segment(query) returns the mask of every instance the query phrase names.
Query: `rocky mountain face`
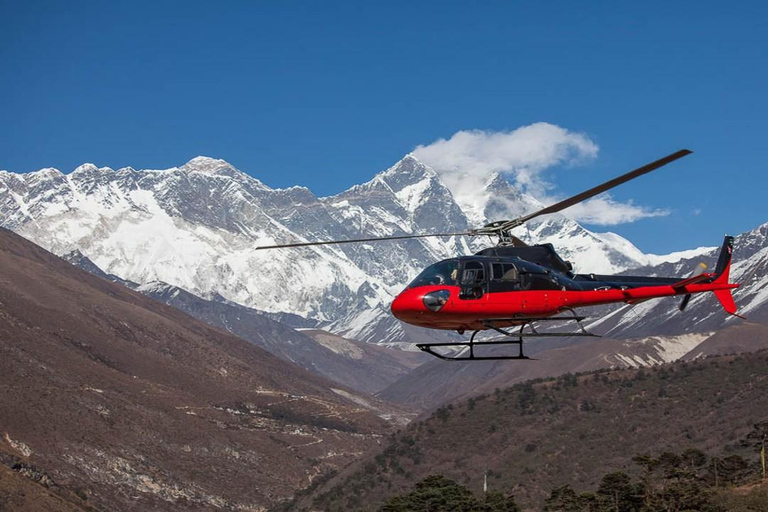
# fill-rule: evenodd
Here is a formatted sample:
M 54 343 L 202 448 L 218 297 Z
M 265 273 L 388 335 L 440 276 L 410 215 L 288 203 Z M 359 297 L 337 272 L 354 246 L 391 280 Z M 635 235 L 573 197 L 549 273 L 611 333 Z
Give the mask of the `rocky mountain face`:
M 296 490 L 307 487 L 318 474 L 343 467 L 378 443 L 391 428 L 367 402 L 366 395 L 312 374 L 222 330 L 207 325 L 178 310 L 80 270 L 10 231 L 0 229 L 0 420 L 0 496 L 8 496 L 9 502 L 55 510 L 167 510 L 263 510 L 291 497 Z
M 476 195 L 478 203 L 460 206 L 436 173 L 410 155 L 368 182 L 331 197 L 319 198 L 305 188 L 273 189 L 222 160 L 199 157 L 180 167 L 160 171 L 100 168 L 88 163 L 65 175 L 52 168 L 21 175 L 0 171 L 0 224 L 60 255 L 78 250 L 106 272 L 142 285 L 160 280 L 209 300 L 218 296 L 235 303 L 270 313 L 297 326 L 320 326 L 354 339 L 377 342 L 402 340 L 414 336 L 388 314 L 390 300 L 429 263 L 454 255 L 471 253 L 487 245 L 485 241 L 462 238 L 428 239 L 255 252 L 255 246 L 292 242 L 466 230 L 480 222 L 512 217 L 542 206 L 533 198 L 519 191 L 500 175 L 494 175 Z M 660 260 L 644 254 L 618 235 L 592 233 L 566 217 L 553 215 L 518 229 L 518 236 L 531 243 L 552 242 L 564 258 L 573 260 L 580 271 L 613 272 Z

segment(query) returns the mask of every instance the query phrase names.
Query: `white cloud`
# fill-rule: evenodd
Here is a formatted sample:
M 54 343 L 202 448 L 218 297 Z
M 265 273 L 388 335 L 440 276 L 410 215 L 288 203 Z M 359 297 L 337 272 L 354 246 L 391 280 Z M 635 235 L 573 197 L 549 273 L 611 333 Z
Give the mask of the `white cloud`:
M 440 139 L 426 146 L 420 145 L 412 152 L 416 157 L 439 172 L 449 187 L 463 181 L 469 180 L 483 183 L 493 174 L 501 172 L 511 178 L 516 185 L 528 188 L 541 185 L 540 173 L 551 166 L 562 164 L 575 164 L 592 159 L 597 155 L 598 146 L 585 135 L 572 132 L 550 123 L 535 123 L 510 131 L 495 132 L 479 130 L 458 131 L 449 139 Z
M 603 194 L 592 199 L 564 210 L 565 215 L 579 222 L 598 225 L 614 225 L 632 222 L 644 218 L 664 216 L 669 215 L 671 211 L 664 209 L 650 209 L 636 205 L 631 201 L 624 203 L 615 201 L 607 194 Z
M 597 144 L 584 134 L 570 131 L 556 125 L 541 122 L 521 127 L 514 130 L 497 132 L 478 130 L 459 131 L 448 139 L 440 139 L 428 145 L 419 145 L 413 152 L 414 156 L 437 171 L 446 185 L 454 194 L 461 205 L 475 211 L 482 211 L 488 198 L 482 191 L 488 180 L 497 173 L 501 173 L 521 190 L 532 195 L 546 204 L 552 204 L 562 197 L 554 191 L 555 186 L 544 178 L 543 172 L 555 166 L 573 167 L 594 160 L 599 150 Z M 650 210 L 630 203 L 619 203 L 606 194 L 569 209 L 564 214 L 576 220 L 594 224 L 611 225 L 630 222 L 643 218 L 669 214 L 662 210 Z

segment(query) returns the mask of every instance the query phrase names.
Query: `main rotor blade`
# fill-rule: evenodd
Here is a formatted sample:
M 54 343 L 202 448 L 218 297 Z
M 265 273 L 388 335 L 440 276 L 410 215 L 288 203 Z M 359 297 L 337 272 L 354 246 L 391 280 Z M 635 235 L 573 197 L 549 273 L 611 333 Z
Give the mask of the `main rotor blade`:
M 447 237 L 468 235 L 472 235 L 472 232 L 457 232 L 455 233 L 442 233 L 434 234 L 412 235 L 405 235 L 385 237 L 379 237 L 356 239 L 337 240 L 329 241 L 306 242 L 255 247 L 255 250 L 300 247 L 324 245 L 334 245 L 339 244 L 394 240 L 434 237 Z
M 597 186 L 538 211 L 515 220 L 516 225 L 520 225 L 538 216 L 558 212 L 592 197 L 609 190 L 619 185 L 648 173 L 670 163 L 691 153 L 689 149 L 683 149 L 674 153 Z

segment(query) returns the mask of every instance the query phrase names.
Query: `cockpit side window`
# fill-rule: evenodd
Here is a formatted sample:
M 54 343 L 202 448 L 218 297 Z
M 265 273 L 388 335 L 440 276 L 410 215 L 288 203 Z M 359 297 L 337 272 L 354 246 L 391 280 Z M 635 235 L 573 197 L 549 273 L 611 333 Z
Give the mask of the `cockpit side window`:
M 490 290 L 492 292 L 498 292 L 515 291 L 520 289 L 520 273 L 517 267 L 510 263 L 493 263 L 492 268 L 492 278 Z
M 487 279 L 485 267 L 481 261 L 466 261 L 463 265 L 461 275 L 461 286 L 459 298 L 463 300 L 476 300 L 483 297 L 487 287 Z
M 485 280 L 485 271 L 482 263 L 475 261 L 470 261 L 465 263 L 461 282 L 462 285 L 481 285 Z
M 458 285 L 458 260 L 453 259 L 439 262 L 428 267 L 415 279 L 409 284 L 408 289 L 419 286 L 440 285 L 444 285 L 453 286 Z
M 503 281 L 515 281 L 519 280 L 519 273 L 517 269 L 514 265 L 510 264 L 494 263 L 493 266 L 493 279 Z

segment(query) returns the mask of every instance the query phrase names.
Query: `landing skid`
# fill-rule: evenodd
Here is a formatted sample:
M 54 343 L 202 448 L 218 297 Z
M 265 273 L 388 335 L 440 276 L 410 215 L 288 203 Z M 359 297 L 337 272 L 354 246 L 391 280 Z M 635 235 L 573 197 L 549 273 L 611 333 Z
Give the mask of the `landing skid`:
M 495 360 L 527 360 L 532 358 L 525 355 L 523 349 L 525 338 L 540 337 L 572 337 L 576 336 L 593 337 L 599 336 L 588 332 L 581 323 L 586 317 L 573 315 L 574 316 L 541 318 L 527 317 L 503 318 L 481 321 L 486 327 L 499 333 L 506 337 L 497 340 L 475 341 L 475 336 L 483 330 L 474 331 L 468 342 L 421 343 L 416 345 L 419 349 L 443 360 L 462 361 Z M 475 355 L 475 347 L 482 346 L 502 346 L 505 345 L 518 345 L 518 355 L 482 356 Z M 539 332 L 535 327 L 535 322 L 564 322 L 576 322 L 579 329 L 575 332 Z M 453 348 L 468 347 L 468 351 L 463 351 L 457 356 L 447 355 L 434 350 L 439 347 L 449 347 Z M 512 332 L 497 325 L 516 321 L 520 327 L 518 332 Z M 524 330 L 529 327 L 529 333 Z

